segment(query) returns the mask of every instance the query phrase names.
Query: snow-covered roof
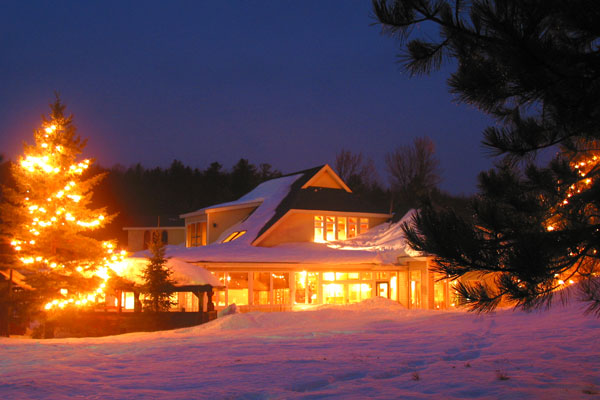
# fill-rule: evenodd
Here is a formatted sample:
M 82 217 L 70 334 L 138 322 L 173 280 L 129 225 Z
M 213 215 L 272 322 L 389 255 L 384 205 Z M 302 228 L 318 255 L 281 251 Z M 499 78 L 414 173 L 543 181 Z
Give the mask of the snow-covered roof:
M 167 266 L 172 272 L 171 278 L 175 281 L 176 285 L 210 285 L 214 287 L 221 287 L 222 283 L 217 278 L 204 268 L 192 264 L 180 259 L 172 257 L 167 260 Z M 149 262 L 148 258 L 144 257 L 141 252 L 137 257 L 129 257 L 123 262 L 122 269 L 118 271 L 120 276 L 137 284 L 143 284 L 142 272 Z
M 182 219 L 190 216 L 197 215 L 215 210 L 242 208 L 259 206 L 267 199 L 277 200 L 278 204 L 289 191 L 291 183 L 298 179 L 303 174 L 299 173 L 293 175 L 289 175 L 282 177 L 269 180 L 260 184 L 254 189 L 237 200 L 218 204 L 200 209 L 196 211 L 180 215 Z
M 245 262 L 327 264 L 389 264 L 396 263 L 399 257 L 415 257 L 420 255 L 411 250 L 407 243 L 401 227 L 403 223 L 410 220 L 415 211 L 411 210 L 400 221 L 393 223 L 383 223 L 373 228 L 366 233 L 348 240 L 325 243 L 304 242 L 300 243 L 287 243 L 272 247 L 251 246 L 252 234 L 248 233 L 231 242 L 225 243 L 216 242 L 206 246 L 187 248 L 180 246 L 168 246 L 167 255 L 189 262 L 197 263 L 204 262 Z M 259 211 L 260 207 L 241 226 L 248 229 L 256 229 L 251 220 L 252 216 Z M 222 237 L 228 236 L 226 231 Z
M 386 215 L 367 205 L 357 196 L 342 190 L 323 188 L 302 188 L 305 184 L 326 166 L 321 166 L 264 182 L 238 200 L 209 207 L 182 215 L 183 218 L 209 212 L 213 210 L 229 209 L 255 205 L 255 210 L 245 219 L 225 230 L 216 241 L 206 246 L 187 248 L 180 246 L 168 246 L 167 255 L 192 263 L 209 262 L 259 262 L 302 263 L 353 264 L 382 264 L 395 263 L 398 257 L 407 255 L 399 223 L 379 226 L 359 237 L 346 242 L 336 242 L 330 245 L 321 243 L 287 243 L 272 247 L 253 246 L 254 241 L 266 232 L 271 226 L 291 209 L 329 210 L 334 211 L 346 211 Z M 231 233 L 245 231 L 243 235 L 233 241 L 222 243 Z M 350 197 L 338 199 L 340 195 Z
M 402 227 L 406 223 L 411 223 L 416 212 L 416 209 L 411 209 L 397 222 L 389 222 L 383 223 L 371 229 L 364 234 L 353 238 L 342 241 L 331 242 L 328 246 L 344 250 L 372 250 L 381 252 L 390 251 L 396 251 L 403 252 L 405 256 L 415 257 L 422 256 L 419 252 L 412 250 L 407 243 Z

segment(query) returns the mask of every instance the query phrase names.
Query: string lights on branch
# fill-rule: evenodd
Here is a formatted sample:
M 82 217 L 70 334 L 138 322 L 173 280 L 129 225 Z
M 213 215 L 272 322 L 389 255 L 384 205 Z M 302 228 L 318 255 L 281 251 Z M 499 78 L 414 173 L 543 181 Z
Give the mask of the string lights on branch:
M 52 104 L 49 118 L 45 118 L 41 128 L 34 132 L 34 145 L 26 144 L 24 153 L 12 167 L 12 174 L 17 187 L 9 195 L 9 201 L 3 205 L 3 215 L 10 215 L 6 230 L 11 237 L 9 242 L 27 277 L 36 282 L 33 289 L 46 295 L 45 309 L 64 308 L 68 306 L 82 306 L 105 300 L 107 281 L 113 274 L 117 275 L 122 270 L 126 251 L 117 251 L 115 242 L 95 240 L 87 234 L 106 225 L 113 218 L 103 209 L 91 209 L 92 189 L 101 177 L 87 174 L 92 163 L 90 159 L 79 159 L 86 142 L 77 135 L 71 116 L 64 116 L 64 107 L 58 99 Z

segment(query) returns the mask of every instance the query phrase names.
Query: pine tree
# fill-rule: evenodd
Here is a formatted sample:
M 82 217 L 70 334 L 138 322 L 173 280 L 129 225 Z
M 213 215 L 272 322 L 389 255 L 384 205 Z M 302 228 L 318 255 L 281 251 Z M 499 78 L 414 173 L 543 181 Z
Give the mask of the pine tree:
M 160 232 L 154 230 L 149 244 L 149 248 L 151 255 L 149 262 L 141 275 L 145 283 L 142 288 L 142 293 L 146 294 L 146 299 L 143 301 L 145 310 L 155 312 L 168 311 L 174 303 L 170 297 L 173 292 L 173 286 L 174 282 L 171 278 L 172 271 L 167 267 L 167 260 L 165 257 L 165 244 L 162 242 Z
M 4 187 L 1 208 L 4 240 L 9 243 L 13 251 L 9 267 L 19 269 L 26 275 L 27 281 L 35 289 L 29 293 L 32 304 L 38 306 L 46 304 L 46 309 L 57 307 L 63 308 L 69 305 L 82 305 L 103 295 L 102 285 L 107 278 L 106 271 L 115 246 L 109 242 L 101 242 L 86 235 L 90 231 L 100 228 L 111 219 L 104 209 L 89 209 L 93 187 L 102 179 L 102 175 L 87 177 L 86 171 L 92 162 L 78 159 L 86 143 L 76 132 L 72 117 L 64 114 L 65 107 L 57 96 L 48 117 L 43 117 L 42 127 L 34 132 L 34 144 L 24 144 L 24 154 L 11 167 L 14 187 Z
M 435 256 L 436 268 L 453 279 L 472 273 L 487 275 L 495 284 L 460 284 L 457 288 L 464 303 L 479 311 L 493 310 L 503 299 L 527 309 L 549 304 L 558 290 L 571 282 L 582 281 L 583 299 L 592 302 L 589 310 L 600 314 L 600 293 L 597 282 L 600 235 L 600 188 L 597 144 L 600 137 L 600 62 L 599 37 L 600 3 L 592 0 L 497 0 L 468 2 L 441 0 L 375 0 L 374 10 L 386 33 L 396 36 L 405 47 L 401 57 L 410 74 L 423 74 L 439 68 L 448 58 L 457 60 L 457 69 L 448 80 L 451 91 L 462 101 L 473 105 L 497 120 L 495 125 L 484 130 L 484 144 L 495 156 L 503 156 L 496 169 L 480 174 L 479 194 L 472 204 L 473 219 L 460 218 L 454 211 L 423 208 L 416 218 L 414 227 L 404 226 L 412 247 Z M 537 166 L 532 158 L 540 149 L 555 149 L 557 156 L 545 167 Z M 421 32 L 431 33 L 428 24 L 439 27 L 438 39 L 417 35 Z

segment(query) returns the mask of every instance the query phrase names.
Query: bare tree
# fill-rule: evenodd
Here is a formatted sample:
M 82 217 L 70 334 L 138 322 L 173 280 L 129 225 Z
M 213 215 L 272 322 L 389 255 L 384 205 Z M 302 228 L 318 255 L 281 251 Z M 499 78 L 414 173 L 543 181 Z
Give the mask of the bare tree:
M 386 154 L 385 160 L 392 191 L 397 197 L 397 202 L 409 207 L 417 207 L 419 199 L 428 194 L 437 187 L 441 180 L 439 164 L 439 160 L 434 156 L 435 150 L 435 146 L 432 140 L 427 137 L 415 138 L 412 145 L 404 145 L 397 147 L 395 151 Z
M 343 180 L 355 191 L 359 191 L 372 189 L 375 186 L 377 186 L 378 177 L 374 163 L 372 159 L 364 160 L 362 153 L 353 153 L 348 150 L 342 149 L 336 156 L 334 167 L 334 169 Z

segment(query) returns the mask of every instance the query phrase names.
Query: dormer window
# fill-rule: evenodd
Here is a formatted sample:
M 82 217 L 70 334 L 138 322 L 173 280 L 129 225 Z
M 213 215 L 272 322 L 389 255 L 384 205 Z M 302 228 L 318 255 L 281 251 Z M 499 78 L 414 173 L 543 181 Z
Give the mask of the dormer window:
M 244 231 L 237 231 L 232 233 L 225 239 L 224 239 L 222 243 L 225 243 L 233 241 L 244 235 L 246 233 L 245 229 Z

